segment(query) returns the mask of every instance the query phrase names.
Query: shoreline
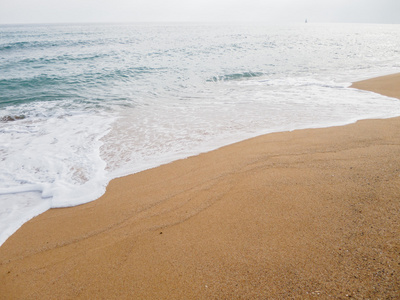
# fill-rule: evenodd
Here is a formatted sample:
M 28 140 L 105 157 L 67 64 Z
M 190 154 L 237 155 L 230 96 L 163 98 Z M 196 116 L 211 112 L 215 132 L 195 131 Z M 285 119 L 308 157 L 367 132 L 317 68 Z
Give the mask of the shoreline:
M 377 93 L 386 96 L 396 98 L 400 98 L 399 91 L 395 87 L 399 84 L 400 80 L 400 73 L 395 73 L 397 74 L 392 74 L 378 77 L 370 79 L 354 82 L 350 87 L 358 89 Z
M 223 147 L 219 149 L 111 181 L 105 194 L 96 201 L 70 208 L 50 210 L 26 223 L 0 247 L 0 294 L 7 298 L 121 298 L 125 297 L 148 298 L 186 298 L 330 297 L 397 297 L 400 292 L 400 259 L 398 255 L 400 226 L 398 214 L 400 205 L 397 200 L 399 190 L 400 146 L 400 117 L 380 120 L 363 120 L 349 125 L 316 129 L 307 129 L 268 134 Z M 351 87 L 377 92 L 400 99 L 400 73 L 355 83 Z

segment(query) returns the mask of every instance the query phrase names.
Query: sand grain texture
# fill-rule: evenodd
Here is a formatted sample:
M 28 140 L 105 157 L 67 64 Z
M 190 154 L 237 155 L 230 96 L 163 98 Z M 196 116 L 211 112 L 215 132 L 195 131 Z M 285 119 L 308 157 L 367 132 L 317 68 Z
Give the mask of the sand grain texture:
M 103 197 L 92 203 L 71 208 L 50 210 L 28 222 L 0 247 L 0 299 L 67 299 L 76 298 L 109 299 L 197 299 L 345 298 L 400 299 L 400 117 L 386 120 L 368 120 L 345 126 L 271 134 L 240 142 L 220 149 L 112 181 Z M 400 98 L 400 78 L 397 74 L 391 82 L 391 95 Z

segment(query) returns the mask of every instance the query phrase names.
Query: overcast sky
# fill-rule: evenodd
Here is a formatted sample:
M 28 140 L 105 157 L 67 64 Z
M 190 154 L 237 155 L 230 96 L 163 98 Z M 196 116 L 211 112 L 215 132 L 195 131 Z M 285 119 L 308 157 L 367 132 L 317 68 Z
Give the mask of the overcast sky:
M 266 22 L 303 22 L 306 18 L 311 22 L 349 22 L 378 23 L 400 23 L 400 0 L 0 0 L 0 24 L 15 23 L 54 23 L 85 22 L 183 22 L 191 21 L 196 22 L 241 22 L 245 21 Z

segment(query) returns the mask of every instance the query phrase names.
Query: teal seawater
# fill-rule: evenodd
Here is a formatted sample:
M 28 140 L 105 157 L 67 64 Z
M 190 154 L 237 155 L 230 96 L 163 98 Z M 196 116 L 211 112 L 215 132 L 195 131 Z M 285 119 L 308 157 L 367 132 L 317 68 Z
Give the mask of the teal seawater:
M 232 80 L 264 75 L 274 78 L 282 75 L 289 76 L 304 74 L 328 74 L 333 69 L 340 69 L 344 73 L 358 69 L 374 72 L 377 60 L 383 62 L 388 59 L 398 56 L 398 40 L 395 35 L 396 28 L 389 25 L 377 27 L 372 25 L 336 26 L 303 24 L 296 26 L 252 26 L 133 24 L 108 25 L 94 24 L 78 25 L 37 25 L 1 26 L 0 63 L 1 69 L 0 78 L 0 104 L 47 100 L 56 97 L 62 99 L 69 98 L 83 102 L 88 99 L 102 101 L 124 98 L 127 93 L 114 90 L 112 94 L 102 92 L 108 86 L 133 84 L 128 88 L 133 93 L 141 95 L 149 90 L 163 92 L 179 91 L 183 88 L 203 89 L 205 81 Z M 393 67 L 388 60 L 385 65 L 377 68 Z M 364 39 L 367 33 L 371 41 Z M 380 57 L 374 56 L 377 51 Z
M 44 24 L 39 25 L 0 25 L 0 244 L 27 220 L 51 207 L 71 206 L 94 200 L 100 196 L 111 179 L 219 147 L 260 134 L 279 131 L 346 124 L 364 118 L 383 118 L 400 115 L 400 109 L 397 100 L 348 88 L 351 81 L 400 71 L 400 25 L 334 24 L 256 25 L 248 24 Z

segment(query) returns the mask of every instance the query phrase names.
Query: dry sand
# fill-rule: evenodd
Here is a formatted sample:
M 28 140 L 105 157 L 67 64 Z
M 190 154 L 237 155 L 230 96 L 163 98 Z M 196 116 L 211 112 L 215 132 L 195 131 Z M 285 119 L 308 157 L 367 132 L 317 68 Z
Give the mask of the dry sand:
M 112 181 L 105 195 L 95 202 L 72 208 L 50 210 L 28 222 L 0 247 L 0 299 L 62 299 L 81 298 L 104 299 L 149 299 L 314 298 L 400 298 L 400 117 L 386 120 L 369 120 L 346 126 L 270 134 L 238 143 L 204 154 Z M 358 88 L 374 90 L 400 98 L 400 75 L 395 75 L 354 84 Z

